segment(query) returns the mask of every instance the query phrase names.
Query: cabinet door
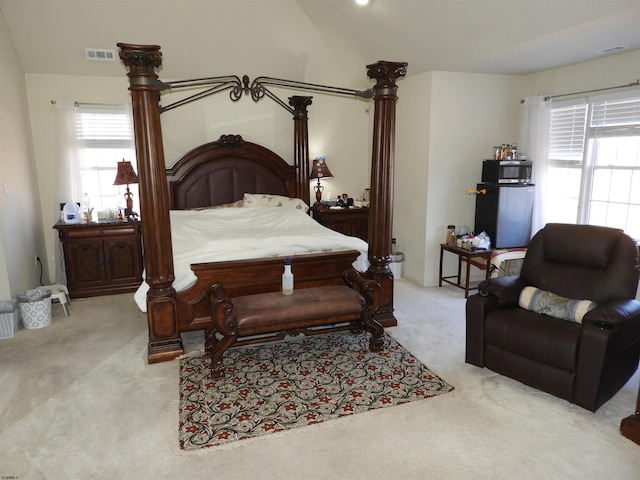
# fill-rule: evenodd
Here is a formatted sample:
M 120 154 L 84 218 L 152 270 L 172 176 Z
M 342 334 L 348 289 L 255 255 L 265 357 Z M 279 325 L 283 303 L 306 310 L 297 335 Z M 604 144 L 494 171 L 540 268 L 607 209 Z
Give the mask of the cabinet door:
M 128 237 L 118 237 L 108 238 L 104 240 L 104 246 L 106 258 L 106 282 L 112 285 L 137 283 L 141 281 L 141 257 L 139 243 L 136 236 L 130 236 Z
M 103 243 L 101 239 L 88 239 L 69 240 L 65 246 L 65 257 L 67 280 L 69 288 L 100 286 L 105 284 L 104 261 Z

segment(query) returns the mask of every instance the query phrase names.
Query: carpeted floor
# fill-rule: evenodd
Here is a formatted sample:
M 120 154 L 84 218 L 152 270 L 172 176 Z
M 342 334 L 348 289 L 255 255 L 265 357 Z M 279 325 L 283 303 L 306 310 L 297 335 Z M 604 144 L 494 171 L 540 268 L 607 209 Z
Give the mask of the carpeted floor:
M 389 335 L 385 335 L 382 352 L 368 351 L 369 334 L 342 332 L 306 337 L 287 338 L 283 341 L 231 349 L 224 354 L 225 379 L 211 379 L 208 359 L 202 352 L 196 352 L 180 359 L 180 404 L 179 441 L 181 450 L 190 450 L 218 446 L 333 420 L 346 416 L 429 398 L 451 391 L 452 387 L 430 370 Z
M 51 325 L 41 330 L 20 330 L 13 339 L 0 340 L 0 476 L 22 480 L 117 479 L 156 480 L 187 478 L 194 480 L 220 478 L 231 480 L 396 479 L 400 480 L 445 479 L 598 479 L 637 480 L 640 469 L 640 446 L 619 435 L 620 420 L 633 412 L 640 378 L 638 372 L 619 393 L 595 414 L 496 374 L 464 363 L 464 293 L 454 287 L 422 288 L 400 279 L 395 284 L 394 301 L 399 325 L 388 332 L 422 362 L 456 388 L 452 392 L 426 400 L 361 414 L 239 444 L 237 448 L 201 449 L 201 455 L 180 451 L 177 440 L 179 361 L 147 364 L 147 321 L 128 294 L 72 301 L 70 317 L 66 318 L 57 304 Z M 188 352 L 202 349 L 203 337 L 196 332 L 184 337 Z

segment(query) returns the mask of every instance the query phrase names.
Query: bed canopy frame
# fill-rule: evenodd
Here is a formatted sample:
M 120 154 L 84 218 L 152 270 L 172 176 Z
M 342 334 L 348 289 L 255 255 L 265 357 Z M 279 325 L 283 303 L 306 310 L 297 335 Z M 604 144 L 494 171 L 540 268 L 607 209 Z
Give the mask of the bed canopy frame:
M 168 82 L 160 81 L 156 71 L 162 64 L 161 46 L 118 43 L 121 59 L 129 71 L 128 75 L 133 109 L 134 132 L 138 169 L 146 281 L 149 286 L 147 297 L 147 316 L 149 327 L 149 346 L 148 359 L 150 363 L 173 359 L 183 353 L 180 332 L 196 328 L 192 326 L 181 328 L 185 307 L 173 286 L 174 272 L 169 212 L 171 203 L 166 171 L 160 117 L 162 112 L 228 89 L 232 101 L 248 93 L 256 102 L 266 96 L 277 102 L 294 116 L 294 144 L 295 194 L 309 204 L 309 167 L 307 106 L 311 105 L 311 96 L 291 96 L 287 105 L 268 89 L 272 86 L 373 99 L 374 103 L 374 116 L 372 142 L 368 251 L 369 267 L 365 275 L 381 283 L 381 305 L 375 315 L 376 320 L 386 326 L 397 325 L 393 312 L 393 276 L 389 268 L 391 253 L 395 135 L 395 120 L 397 97 L 396 80 L 406 74 L 407 63 L 381 61 L 367 66 L 368 77 L 377 81 L 371 90 L 359 91 L 259 76 L 250 84 L 246 76 L 241 80 L 235 76 Z M 163 90 L 207 86 L 206 90 L 164 107 L 160 106 L 160 95 Z M 273 267 L 273 259 L 255 263 L 230 262 L 229 268 L 215 271 L 227 282 L 233 268 L 243 267 L 253 272 L 261 272 Z M 309 258 L 308 270 L 326 269 L 326 254 Z M 194 272 L 203 271 L 208 264 L 192 265 Z M 207 325 L 197 324 L 199 330 Z M 307 286 L 316 282 L 310 279 Z M 345 253 L 337 256 L 345 259 Z

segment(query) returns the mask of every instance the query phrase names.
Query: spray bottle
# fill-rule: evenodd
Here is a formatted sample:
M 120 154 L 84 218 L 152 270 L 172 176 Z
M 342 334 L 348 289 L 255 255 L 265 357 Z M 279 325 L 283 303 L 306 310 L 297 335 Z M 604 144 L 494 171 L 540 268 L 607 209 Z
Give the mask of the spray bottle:
M 282 276 L 282 293 L 285 295 L 289 295 L 293 294 L 294 284 L 294 277 L 292 271 L 291 272 L 292 258 L 290 257 L 285 258 L 284 272 Z

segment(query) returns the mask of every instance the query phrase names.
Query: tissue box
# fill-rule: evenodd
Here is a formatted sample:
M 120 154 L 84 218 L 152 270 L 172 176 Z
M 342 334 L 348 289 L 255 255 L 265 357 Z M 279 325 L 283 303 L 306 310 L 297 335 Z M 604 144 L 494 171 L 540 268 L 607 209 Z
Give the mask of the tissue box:
M 12 338 L 18 329 L 19 317 L 18 303 L 17 300 L 11 300 L 7 301 L 0 301 L 0 339 Z

